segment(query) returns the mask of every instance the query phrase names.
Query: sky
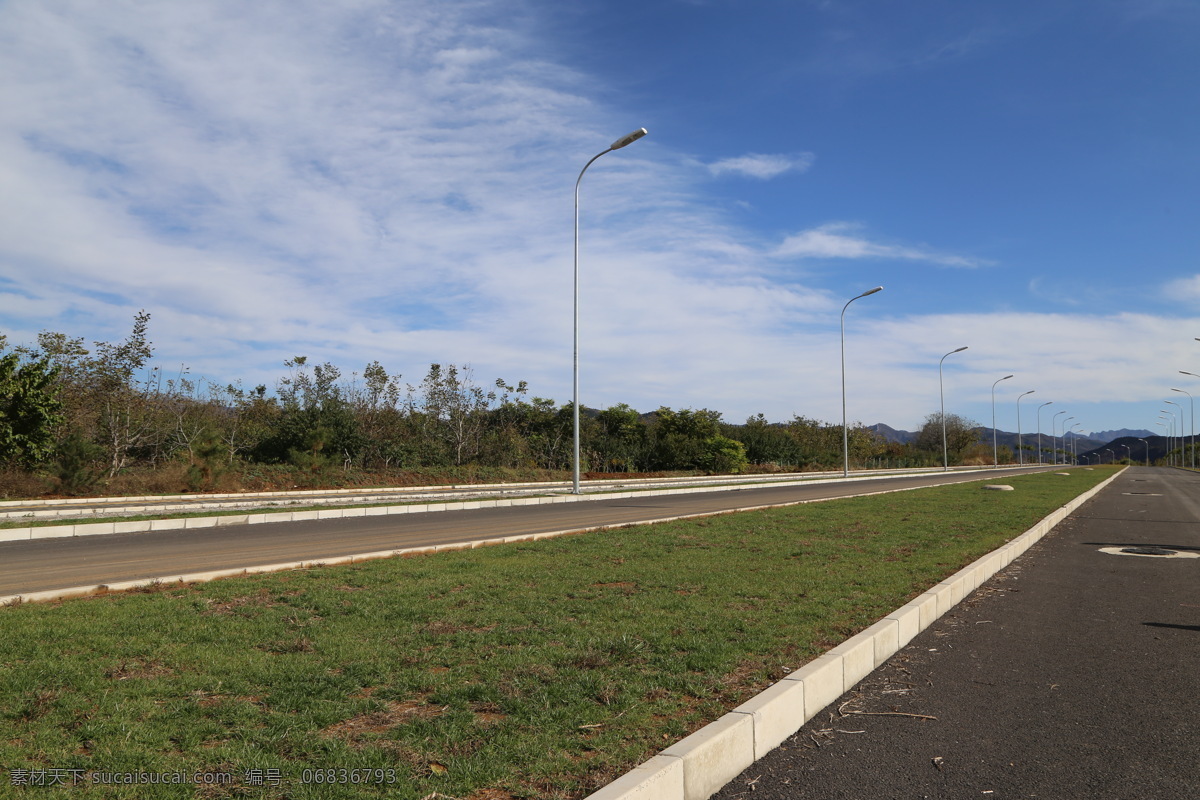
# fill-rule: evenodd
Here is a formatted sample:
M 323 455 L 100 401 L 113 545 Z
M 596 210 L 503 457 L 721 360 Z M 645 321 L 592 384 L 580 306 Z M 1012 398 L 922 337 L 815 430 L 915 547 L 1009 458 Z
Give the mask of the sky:
M 1200 360 L 1200 3 L 1195 0 L 591 0 L 204 0 L 0 0 L 0 330 L 12 346 L 52 330 L 92 342 L 124 339 L 138 310 L 150 312 L 156 363 L 169 375 L 273 388 L 294 355 L 339 366 L 347 379 L 373 361 L 416 385 L 432 363 L 469 365 L 477 383 L 528 381 L 529 396 L 572 399 L 574 188 L 585 163 L 640 126 L 650 134 L 591 163 L 580 183 L 580 382 L 585 407 L 710 408 L 735 424 L 758 412 L 780 423 L 796 416 L 842 421 L 841 321 L 844 308 L 847 419 L 913 430 L 940 407 L 988 426 L 1007 430 L 1042 431 L 1168 430 L 1164 409 L 1190 429 L 1190 395 L 1200 395 Z

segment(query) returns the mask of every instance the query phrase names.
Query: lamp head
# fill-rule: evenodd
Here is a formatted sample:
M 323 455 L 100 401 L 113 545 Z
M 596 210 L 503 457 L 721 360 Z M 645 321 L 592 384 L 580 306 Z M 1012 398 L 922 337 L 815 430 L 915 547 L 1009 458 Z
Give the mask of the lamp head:
M 644 128 L 639 128 L 614 142 L 610 147 L 611 150 L 620 149 L 647 135 L 648 131 Z

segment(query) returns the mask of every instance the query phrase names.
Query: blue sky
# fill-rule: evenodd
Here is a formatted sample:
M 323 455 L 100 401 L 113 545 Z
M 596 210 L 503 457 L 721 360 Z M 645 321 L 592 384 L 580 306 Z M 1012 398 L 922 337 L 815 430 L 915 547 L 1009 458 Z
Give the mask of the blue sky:
M 1200 4 L 1189 0 L 822 2 L 799 0 L 486 1 L 482 0 L 172 2 L 11 0 L 0 3 L 0 321 L 9 342 L 32 342 L 41 329 L 108 341 L 126 335 L 136 310 L 149 310 L 158 364 L 219 382 L 272 383 L 295 354 L 355 371 L 374 360 L 416 384 L 430 362 L 470 364 L 478 382 L 528 380 L 533 395 L 570 400 L 572 193 L 580 168 L 616 138 L 644 126 L 649 136 L 594 163 L 582 183 L 582 395 L 586 406 L 710 407 L 736 423 L 752 414 L 840 421 L 839 315 L 846 300 L 878 284 L 886 287 L 847 311 L 848 417 L 912 430 L 939 406 L 938 360 L 951 350 L 943 376 L 947 410 L 990 425 L 995 380 L 998 427 L 1016 430 L 1016 399 L 1023 391 L 1022 430 L 1033 430 L 1036 397 L 1046 432 L 1060 410 L 1085 432 L 1127 427 L 1153 429 L 1175 386 L 1200 395 L 1200 348 L 1200 101 Z

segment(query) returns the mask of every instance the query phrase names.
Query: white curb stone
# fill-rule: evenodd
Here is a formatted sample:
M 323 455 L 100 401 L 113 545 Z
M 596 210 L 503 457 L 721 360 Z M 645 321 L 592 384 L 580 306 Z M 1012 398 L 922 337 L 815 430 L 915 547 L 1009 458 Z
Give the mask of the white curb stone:
M 684 795 L 684 768 L 683 759 L 661 755 L 656 756 L 589 796 L 590 800 L 655 800 L 682 799 Z
M 758 760 L 785 741 L 800 726 L 799 720 L 805 719 L 804 694 L 804 681 L 781 680 L 733 710 L 751 716 L 753 722 L 754 742 L 754 760 Z
M 843 666 L 841 657 L 826 653 L 790 675 L 785 680 L 803 681 L 805 687 L 804 696 L 805 719 L 809 719 L 823 708 L 835 700 L 844 692 Z
M 662 755 L 681 759 L 683 763 L 684 783 L 684 800 L 705 800 L 754 762 L 754 735 L 753 716 L 731 712 L 663 751 Z

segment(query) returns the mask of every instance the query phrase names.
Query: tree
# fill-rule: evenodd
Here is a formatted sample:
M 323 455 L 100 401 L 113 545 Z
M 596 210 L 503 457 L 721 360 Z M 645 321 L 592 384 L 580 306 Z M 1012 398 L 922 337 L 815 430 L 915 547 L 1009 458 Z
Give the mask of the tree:
M 13 352 L 0 356 L 0 462 L 32 466 L 48 459 L 54 449 L 55 431 L 62 424 L 63 416 L 56 370 L 46 359 L 24 362 L 20 354 Z
M 97 414 L 98 433 L 108 454 L 109 477 L 113 477 L 129 463 L 135 449 L 151 445 L 156 436 L 164 433 L 163 421 L 156 419 L 159 408 L 154 401 L 157 374 L 153 371 L 143 376 L 143 372 L 153 353 L 153 347 L 148 337 L 149 313 L 143 310 L 135 314 L 133 327 L 129 336 L 119 343 L 95 342 L 95 356 L 82 360 L 84 386 L 82 394 L 88 398 Z
M 652 431 L 653 441 L 651 458 L 654 468 L 662 470 L 684 470 L 707 469 L 713 458 L 711 440 L 722 435 L 719 412 L 703 409 L 684 409 L 676 412 L 667 407 L 661 407 L 656 411 Z
M 637 472 L 644 466 L 649 455 L 647 427 L 638 412 L 626 404 L 621 403 L 600 411 L 596 416 L 595 434 L 590 440 L 592 456 L 589 460 L 596 470 L 604 472 Z
M 430 442 L 439 444 L 444 448 L 443 457 L 456 466 L 472 462 L 480 452 L 491 408 L 498 401 L 502 406 L 507 400 L 509 387 L 499 378 L 495 384 L 503 392 L 487 391 L 474 384 L 470 367 L 451 364 L 444 368 L 434 362 L 419 387 L 409 386 L 408 406 L 410 415 L 418 424 Z
M 947 414 L 945 418 L 945 434 L 946 450 L 950 461 L 957 462 L 971 448 L 980 442 L 980 427 L 978 423 L 958 415 Z M 943 438 L 942 417 L 940 411 L 928 415 L 914 443 L 916 449 L 933 453 L 943 453 Z
M 341 456 L 343 465 L 355 461 L 363 444 L 357 420 L 338 383 L 342 372 L 328 361 L 309 370 L 306 356 L 297 356 L 285 362 L 290 371 L 290 375 L 279 382 L 278 392 L 281 409 L 270 434 L 261 441 L 255 451 L 258 458 L 276 462 L 289 461 L 312 473 Z
M 699 466 L 707 472 L 718 474 L 736 474 L 742 472 L 749 464 L 745 446 L 740 442 L 721 435 L 706 437 L 703 443 L 703 451 L 699 460 Z

